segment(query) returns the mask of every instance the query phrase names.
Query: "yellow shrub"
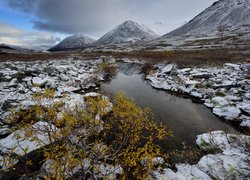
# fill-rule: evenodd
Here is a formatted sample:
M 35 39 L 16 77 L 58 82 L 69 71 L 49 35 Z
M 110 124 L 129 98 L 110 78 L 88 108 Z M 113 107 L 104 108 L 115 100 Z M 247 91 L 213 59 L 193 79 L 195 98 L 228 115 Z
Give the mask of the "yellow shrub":
M 104 163 L 114 165 L 120 165 L 123 169 L 123 178 L 126 179 L 134 178 L 139 179 L 145 179 L 153 168 L 152 159 L 156 156 L 160 155 L 160 148 L 154 141 L 162 140 L 171 133 L 166 131 L 162 125 L 158 125 L 153 119 L 152 114 L 148 108 L 142 109 L 130 98 L 126 97 L 123 93 L 118 93 L 113 100 L 113 106 L 111 106 L 107 98 L 103 98 L 102 96 L 85 98 L 84 108 L 79 108 L 77 105 L 74 110 L 63 108 L 63 101 L 55 100 L 54 91 L 50 90 L 46 90 L 33 96 L 37 104 L 32 108 L 32 112 L 37 116 L 36 121 L 41 120 L 45 121 L 49 124 L 57 126 L 57 129 L 44 130 L 34 129 L 30 128 L 30 124 L 36 122 L 31 120 L 30 113 L 28 118 L 22 117 L 17 127 L 21 126 L 26 128 L 25 138 L 31 137 L 37 133 L 48 133 L 51 145 L 43 147 L 43 155 L 47 161 L 51 161 L 49 171 L 47 175 L 47 179 L 59 178 L 60 179 L 65 179 L 73 176 L 76 169 L 79 168 L 78 176 L 85 177 L 87 172 L 94 177 L 94 173 L 97 164 Z M 88 171 L 80 169 L 86 166 L 85 161 L 88 160 Z M 141 162 L 146 159 L 148 160 L 146 164 L 142 165 Z M 62 112 L 60 119 L 57 115 L 58 112 Z M 38 138 L 33 138 L 33 140 L 41 143 Z M 32 158 L 27 163 L 32 164 Z M 43 106 L 45 101 L 46 107 Z M 23 112 L 22 115 L 27 116 Z

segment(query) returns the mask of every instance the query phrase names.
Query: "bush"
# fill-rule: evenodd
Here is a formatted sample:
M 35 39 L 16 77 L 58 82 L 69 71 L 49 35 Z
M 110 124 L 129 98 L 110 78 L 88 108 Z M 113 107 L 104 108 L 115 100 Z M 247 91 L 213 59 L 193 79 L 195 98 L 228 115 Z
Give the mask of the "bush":
M 152 74 L 154 70 L 154 68 L 152 64 L 150 63 L 146 63 L 142 66 L 141 71 L 141 72 L 145 74 L 146 75 Z
M 113 100 L 113 105 L 104 96 L 90 97 L 86 98 L 84 104 L 77 104 L 74 108 L 65 106 L 65 99 L 59 100 L 55 98 L 55 93 L 51 90 L 47 90 L 34 96 L 36 103 L 31 112 L 34 118 L 31 118 L 29 113 L 22 114 L 29 117 L 19 118 L 19 122 L 16 125 L 18 129 L 24 129 L 25 133 L 24 137 L 15 137 L 20 142 L 26 139 L 31 139 L 41 145 L 45 163 L 48 171 L 44 174 L 46 179 L 63 179 L 80 177 L 84 179 L 88 177 L 97 178 L 115 178 L 114 172 L 110 171 L 103 172 L 102 167 L 107 165 L 112 166 L 115 172 L 120 167 L 124 170 L 119 172 L 124 179 L 136 178 L 134 179 L 145 179 L 153 168 L 152 158 L 160 155 L 160 147 L 154 143 L 157 141 L 162 140 L 167 136 L 172 134 L 161 125 L 159 125 L 153 120 L 152 114 L 148 108 L 142 109 L 130 98 L 126 97 L 123 93 L 118 93 Z M 50 128 L 32 128 L 31 124 L 42 120 L 48 124 Z M 47 134 L 49 143 L 45 144 L 39 137 L 38 134 Z M 27 164 L 32 165 L 32 159 L 27 159 Z M 23 149 L 24 154 L 30 153 L 26 149 Z M 140 164 L 147 159 L 147 164 Z
M 216 96 L 225 97 L 226 95 L 224 92 L 219 91 L 215 92 L 215 94 Z
M 103 62 L 98 65 L 98 70 L 100 73 L 104 73 L 104 77 L 108 79 L 108 80 L 115 76 L 117 72 L 117 68 L 116 68 L 115 64 L 112 64 L 107 62 Z

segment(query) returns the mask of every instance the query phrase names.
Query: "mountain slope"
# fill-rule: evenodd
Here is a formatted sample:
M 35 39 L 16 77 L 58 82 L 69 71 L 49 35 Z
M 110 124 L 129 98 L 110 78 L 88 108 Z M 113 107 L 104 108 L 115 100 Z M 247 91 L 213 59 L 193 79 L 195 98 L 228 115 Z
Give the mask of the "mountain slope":
M 48 50 L 51 51 L 62 51 L 78 49 L 82 49 L 86 48 L 89 44 L 93 43 L 95 40 L 89 37 L 82 33 L 78 33 L 78 34 L 73 35 L 66 38 L 58 44 L 50 49 Z
M 24 47 L 13 45 L 3 43 L 1 44 L 0 45 L 0 53 L 31 53 L 36 52 L 35 50 Z
M 146 27 L 135 22 L 131 21 L 125 21 L 125 22 L 121 24 L 107 33 L 102 37 L 94 43 L 92 44 L 93 46 L 108 45 L 120 44 L 127 43 L 133 43 L 141 41 L 146 41 L 151 40 L 157 37 L 157 35 L 152 31 Z
M 221 0 L 216 2 L 211 6 L 198 15 L 190 21 L 184 25 L 177 29 L 145 45 L 151 47 L 167 49 L 168 48 L 174 48 L 180 46 L 185 46 L 216 45 L 228 43 L 249 44 L 250 26 L 250 0 Z

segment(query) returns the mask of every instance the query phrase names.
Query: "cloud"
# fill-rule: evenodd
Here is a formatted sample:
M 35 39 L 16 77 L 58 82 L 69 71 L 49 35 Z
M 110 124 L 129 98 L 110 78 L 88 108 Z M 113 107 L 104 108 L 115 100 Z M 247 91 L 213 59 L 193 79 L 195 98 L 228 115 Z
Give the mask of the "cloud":
M 36 29 L 56 32 L 71 33 L 83 32 L 94 36 L 98 36 L 102 35 L 112 28 L 126 20 L 133 20 L 148 26 L 154 30 L 159 30 L 159 25 L 154 22 L 161 22 L 163 25 L 160 31 L 165 33 L 170 30 L 173 30 L 179 24 L 192 18 L 203 10 L 217 0 L 208 0 L 204 1 L 198 0 L 190 0 L 186 1 L 180 0 L 124 0 L 21 0 L 6 0 L 9 6 L 23 12 L 34 15 L 33 25 Z
M 19 29 L 13 26 L 3 22 L 0 22 L 0 30 L 1 28 L 0 35 L 0 43 L 3 43 L 15 45 L 26 47 L 34 47 L 42 45 L 51 46 L 55 45 L 57 43 L 62 39 L 59 38 L 54 36 L 53 34 L 45 32 L 29 31 Z
M 21 0 L 23 1 L 17 0 L 6 0 L 8 1 L 8 5 L 13 8 L 15 8 L 25 12 L 30 12 L 34 11 L 35 7 L 37 4 L 38 0 Z

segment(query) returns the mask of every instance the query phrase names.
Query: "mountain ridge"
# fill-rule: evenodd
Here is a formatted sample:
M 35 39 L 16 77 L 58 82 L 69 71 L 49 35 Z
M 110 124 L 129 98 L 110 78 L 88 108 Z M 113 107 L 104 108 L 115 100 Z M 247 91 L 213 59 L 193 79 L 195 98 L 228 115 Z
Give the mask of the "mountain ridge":
M 108 32 L 95 42 L 92 45 L 92 46 L 109 45 L 127 43 L 134 43 L 140 41 L 144 41 L 151 40 L 157 37 L 157 35 L 151 30 L 145 26 L 143 25 L 141 25 L 133 21 L 129 20 L 128 20 L 117 26 Z
M 157 48 L 168 49 L 175 48 L 179 46 L 199 46 L 209 46 L 209 42 L 203 39 L 212 40 L 210 44 L 212 46 L 218 46 L 222 43 L 222 47 L 226 43 L 236 43 L 240 44 L 244 43 L 245 38 L 247 42 L 250 40 L 249 36 L 250 32 L 250 0 L 221 0 L 214 3 L 196 16 L 188 22 L 182 26 L 160 37 L 145 44 L 146 47 L 153 47 Z M 223 39 L 224 37 L 224 41 L 219 42 L 218 38 Z
M 55 46 L 49 49 L 49 51 L 64 51 L 68 50 L 83 49 L 87 47 L 92 43 L 96 41 L 85 34 L 83 33 L 79 33 L 72 35 L 68 37 L 67 37 L 58 44 Z

